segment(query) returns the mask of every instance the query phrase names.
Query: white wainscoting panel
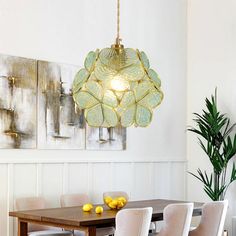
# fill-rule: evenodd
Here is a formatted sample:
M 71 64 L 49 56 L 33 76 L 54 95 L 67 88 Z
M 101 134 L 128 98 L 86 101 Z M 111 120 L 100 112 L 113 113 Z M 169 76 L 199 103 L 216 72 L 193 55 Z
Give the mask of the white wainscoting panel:
M 129 193 L 131 200 L 136 200 L 157 198 L 186 199 L 186 161 L 130 161 L 124 162 L 94 161 L 89 162 L 83 161 L 76 162 L 32 163 L 0 163 L 0 236 L 17 236 L 17 224 L 12 218 L 8 217 L 8 212 L 14 209 L 14 202 L 17 197 L 42 196 L 46 198 L 48 207 L 58 207 L 60 203 L 60 195 L 66 193 L 74 193 L 83 192 L 88 193 L 93 203 L 102 203 L 102 193 L 105 191 L 123 190 Z
M 149 199 L 152 196 L 154 196 L 153 192 L 154 187 L 154 183 L 152 178 L 153 174 L 152 163 L 134 163 L 133 166 L 133 180 L 132 194 L 132 199 L 137 200 L 145 199 Z
M 113 174 L 112 181 L 113 181 L 111 190 L 117 191 L 121 190 L 127 192 L 131 198 L 133 197 L 132 195 L 133 189 L 132 191 L 133 185 L 133 163 L 112 163 L 112 168 Z
M 95 164 L 92 164 L 90 168 L 89 169 L 90 178 L 89 187 L 90 187 L 89 192 L 92 198 L 92 202 L 97 203 L 101 203 L 102 201 L 102 195 L 104 191 L 103 190 L 107 191 L 108 190 L 110 189 L 112 185 L 111 181 L 112 171 L 111 173 L 110 163 L 99 163 Z
M 37 165 L 35 164 L 15 164 L 13 167 L 13 196 L 14 198 L 20 196 L 35 196 L 37 193 Z
M 8 165 L 6 164 L 0 164 L 0 189 L 1 187 L 0 194 L 0 235 L 2 236 L 6 235 L 7 236 L 9 235 L 9 221 L 8 212 L 9 208 L 8 191 Z
M 187 170 L 186 165 L 184 165 L 181 163 L 170 163 L 170 169 L 169 167 L 170 177 L 169 187 L 170 191 L 170 196 L 174 199 L 183 199 L 185 195 L 186 189 L 186 182 Z
M 52 207 L 56 207 L 59 206 L 60 202 L 60 195 L 63 194 L 64 181 L 63 174 L 63 164 L 43 164 L 42 167 L 42 171 L 41 175 L 42 179 L 41 195 L 46 199 L 47 199 L 48 206 Z
M 153 179 L 154 177 L 155 193 L 155 198 L 164 198 L 164 199 L 169 197 L 171 192 L 171 175 L 172 163 L 170 162 L 164 163 L 166 162 L 162 162 L 160 163 L 155 163 L 154 166 L 154 174 Z M 176 162 L 175 164 L 177 164 Z
M 89 189 L 90 177 L 89 172 L 90 168 L 88 167 L 92 166 L 87 163 L 74 163 L 70 164 L 72 163 L 68 164 L 68 170 L 67 174 L 68 176 L 68 180 L 67 184 L 68 184 L 67 192 L 71 194 L 72 193 L 80 193 L 80 192 L 89 194 Z

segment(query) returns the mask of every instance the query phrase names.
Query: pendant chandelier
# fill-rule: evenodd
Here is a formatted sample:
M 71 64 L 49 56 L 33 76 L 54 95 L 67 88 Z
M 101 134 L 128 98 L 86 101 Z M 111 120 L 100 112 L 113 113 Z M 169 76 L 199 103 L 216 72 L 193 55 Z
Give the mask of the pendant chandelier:
M 89 52 L 84 62 L 84 68 L 80 70 L 76 75 L 73 84 L 73 97 L 75 102 L 79 109 L 84 110 L 84 115 L 88 125 L 94 127 L 103 127 L 107 128 L 119 126 L 128 127 L 133 125 L 142 127 L 146 127 L 151 123 L 153 114 L 153 109 L 157 107 L 161 102 L 163 98 L 163 94 L 161 90 L 161 82 L 158 75 L 154 70 L 150 68 L 149 60 L 144 52 L 130 48 L 126 48 L 121 44 L 120 33 L 120 0 L 117 0 L 117 35 L 115 44 L 108 48 Z

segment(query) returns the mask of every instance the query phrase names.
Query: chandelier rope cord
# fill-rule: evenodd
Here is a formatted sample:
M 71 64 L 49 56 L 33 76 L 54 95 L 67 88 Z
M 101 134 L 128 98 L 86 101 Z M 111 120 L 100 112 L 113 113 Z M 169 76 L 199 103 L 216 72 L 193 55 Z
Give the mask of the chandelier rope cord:
M 120 37 L 120 0 L 117 0 L 117 33 L 116 44 L 118 44 L 119 45 L 121 40 Z

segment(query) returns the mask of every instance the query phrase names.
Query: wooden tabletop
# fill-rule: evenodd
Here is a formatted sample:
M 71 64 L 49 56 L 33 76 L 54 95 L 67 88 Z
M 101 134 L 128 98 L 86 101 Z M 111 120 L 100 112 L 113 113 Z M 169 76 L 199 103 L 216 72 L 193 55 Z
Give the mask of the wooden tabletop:
M 117 211 L 108 209 L 108 207 L 104 205 L 104 212 L 101 214 L 96 214 L 94 211 L 90 212 L 83 212 L 81 206 L 76 207 L 56 208 L 36 210 L 24 211 L 20 211 L 10 212 L 9 215 L 18 218 L 27 222 L 32 222 L 41 224 L 56 225 L 67 225 L 71 227 L 88 227 L 92 226 L 99 227 L 110 226 L 115 224 L 115 219 Z M 152 221 L 159 221 L 163 219 L 163 211 L 166 206 L 170 204 L 177 203 L 185 203 L 182 201 L 169 200 L 161 199 L 153 199 L 155 200 L 132 201 L 128 202 L 125 208 L 134 208 L 153 207 L 153 212 Z M 201 208 L 204 203 L 194 203 L 194 207 L 193 216 L 201 215 Z

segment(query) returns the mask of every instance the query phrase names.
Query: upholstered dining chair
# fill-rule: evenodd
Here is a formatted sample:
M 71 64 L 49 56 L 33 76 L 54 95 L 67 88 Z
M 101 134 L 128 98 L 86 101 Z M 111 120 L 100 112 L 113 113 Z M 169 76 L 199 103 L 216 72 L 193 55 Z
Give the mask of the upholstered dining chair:
M 52 236 L 71 236 L 73 235 L 72 232 L 68 231 L 62 231 L 62 229 L 44 226 L 39 225 L 35 224 L 29 224 L 28 229 L 29 233 L 27 234 L 30 236 L 39 236 L 43 235 Z M 46 204 L 45 203 L 45 199 L 41 197 L 29 197 L 25 198 L 19 198 L 15 200 L 15 207 L 17 211 L 30 210 L 40 209 L 44 209 Z
M 222 236 L 223 232 L 226 215 L 228 207 L 228 201 L 226 200 L 224 201 L 217 201 L 204 204 L 202 210 L 202 215 L 200 223 L 197 228 L 189 232 L 189 236 Z
M 127 192 L 123 191 L 110 191 L 108 192 L 104 192 L 103 194 L 103 198 L 106 196 L 121 196 L 125 197 L 127 201 L 129 200 L 129 196 Z M 151 222 L 149 227 L 149 231 L 152 232 L 154 232 L 156 229 L 156 224 L 153 222 Z
M 164 223 L 164 224 L 159 233 L 153 233 L 149 235 L 155 236 L 153 235 L 164 236 L 188 236 L 189 231 L 192 217 L 193 209 L 193 203 L 184 203 L 182 204 L 171 204 L 166 207 L 165 208 L 163 213 Z
M 89 198 L 87 194 L 64 194 L 66 195 L 61 195 L 60 201 L 61 205 L 61 207 L 65 207 L 82 206 L 83 204 L 90 203 Z M 115 230 L 114 227 L 106 227 L 104 228 L 97 228 L 96 231 L 96 235 L 99 236 L 109 235 L 113 235 Z M 75 236 L 84 236 L 85 234 L 85 233 L 81 231 L 75 230 L 74 233 Z
M 146 208 L 142 208 L 124 209 L 119 211 L 116 216 L 116 225 L 115 236 L 148 236 L 150 223 L 151 222 L 152 214 L 153 209 L 150 207 Z

